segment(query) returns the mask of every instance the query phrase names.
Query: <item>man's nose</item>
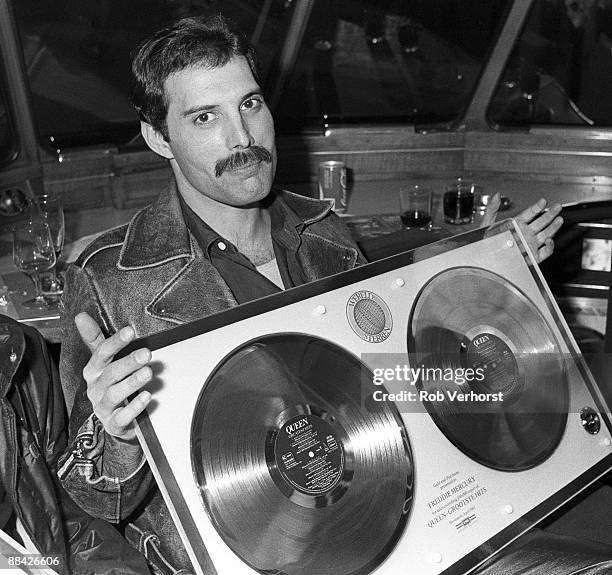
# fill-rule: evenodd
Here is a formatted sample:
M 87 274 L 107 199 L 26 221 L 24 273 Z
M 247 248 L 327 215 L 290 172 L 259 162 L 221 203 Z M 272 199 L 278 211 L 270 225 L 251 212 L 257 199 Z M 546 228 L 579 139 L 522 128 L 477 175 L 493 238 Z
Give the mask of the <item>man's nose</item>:
M 250 146 L 255 142 L 250 132 L 248 124 L 240 114 L 237 114 L 236 116 L 230 119 L 227 136 L 228 149 L 242 148 L 246 148 Z

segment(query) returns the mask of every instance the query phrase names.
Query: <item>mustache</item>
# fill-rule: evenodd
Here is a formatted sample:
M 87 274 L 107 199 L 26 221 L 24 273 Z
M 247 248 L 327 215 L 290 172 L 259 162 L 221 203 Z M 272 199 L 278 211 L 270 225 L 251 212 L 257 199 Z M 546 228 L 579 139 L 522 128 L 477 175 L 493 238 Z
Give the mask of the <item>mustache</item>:
M 262 161 L 268 163 L 272 163 L 272 154 L 264 147 L 254 145 L 242 151 L 239 151 L 232 155 L 224 159 L 217 161 L 215 165 L 215 175 L 218 179 L 225 171 L 232 171 L 243 167 L 250 164 L 254 164 Z

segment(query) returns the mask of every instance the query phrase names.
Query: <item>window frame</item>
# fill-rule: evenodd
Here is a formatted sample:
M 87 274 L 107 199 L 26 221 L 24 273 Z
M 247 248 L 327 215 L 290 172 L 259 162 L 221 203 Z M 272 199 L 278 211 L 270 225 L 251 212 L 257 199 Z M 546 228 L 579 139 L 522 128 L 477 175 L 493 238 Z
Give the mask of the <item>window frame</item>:
M 352 168 L 355 179 L 400 179 L 408 174 L 429 176 L 437 174 L 457 175 L 462 172 L 502 172 L 522 177 L 531 173 L 543 178 L 585 182 L 602 180 L 606 192 L 610 183 L 607 168 L 612 157 L 612 129 L 596 129 L 581 126 L 561 127 L 536 126 L 524 127 L 503 127 L 491 125 L 487 118 L 488 106 L 513 47 L 535 0 L 514 0 L 490 57 L 478 81 L 464 116 L 458 121 L 442 125 L 380 124 L 324 125 L 317 131 L 307 129 L 297 135 L 276 137 L 280 160 L 278 183 L 315 183 L 318 163 L 330 159 L 344 160 Z M 111 205 L 117 207 L 148 203 L 167 182 L 168 166 L 151 152 L 135 142 L 120 149 L 111 145 L 52 151 L 38 144 L 31 108 L 31 101 L 16 24 L 12 14 L 11 0 L 0 0 L 0 43 L 6 62 L 13 119 L 19 140 L 19 153 L 13 164 L 0 169 L 0 184 L 7 179 L 39 177 L 43 168 L 47 192 L 57 191 L 64 196 L 66 204 L 75 208 Z
M 0 0 L 0 56 L 4 73 L 3 81 L 7 87 L 6 104 L 16 141 L 12 156 L 6 163 L 0 164 L 0 186 L 5 187 L 19 181 L 25 181 L 31 187 L 33 182 L 40 181 L 42 177 L 42 169 L 40 159 L 38 142 L 32 110 L 30 93 L 20 41 L 12 7 L 10 0 Z
M 480 131 L 491 130 L 499 133 L 526 132 L 533 134 L 546 134 L 552 136 L 575 136 L 579 134 L 588 139 L 612 139 L 612 127 L 570 126 L 536 124 L 521 126 L 504 126 L 492 123 L 488 117 L 488 110 L 511 55 L 522 33 L 533 6 L 537 0 L 514 0 L 514 1 L 497 41 L 477 85 L 463 119 L 459 123 L 458 128 L 465 131 Z

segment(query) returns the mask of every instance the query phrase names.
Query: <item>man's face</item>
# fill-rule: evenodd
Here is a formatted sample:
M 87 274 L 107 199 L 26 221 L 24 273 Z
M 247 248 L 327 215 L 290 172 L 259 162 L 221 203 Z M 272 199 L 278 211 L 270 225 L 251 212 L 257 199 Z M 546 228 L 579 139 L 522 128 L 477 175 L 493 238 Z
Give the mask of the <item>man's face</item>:
M 246 206 L 265 198 L 269 193 L 274 177 L 276 165 L 275 137 L 272 117 L 245 58 L 236 56 L 224 66 L 213 69 L 192 67 L 173 74 L 166 79 L 165 90 L 168 104 L 167 123 L 172 166 L 179 190 L 185 195 L 195 191 L 217 202 L 234 206 Z

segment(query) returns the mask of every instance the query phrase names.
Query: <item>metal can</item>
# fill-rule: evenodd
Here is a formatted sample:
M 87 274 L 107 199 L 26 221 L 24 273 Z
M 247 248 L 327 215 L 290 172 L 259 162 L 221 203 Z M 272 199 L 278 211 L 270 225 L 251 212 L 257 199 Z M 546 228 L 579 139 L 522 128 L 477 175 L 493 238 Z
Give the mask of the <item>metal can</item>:
M 334 211 L 341 213 L 346 211 L 347 203 L 346 176 L 346 168 L 344 162 L 338 161 L 326 161 L 320 163 L 318 167 L 318 181 L 319 195 L 320 199 L 330 199 L 334 200 Z

